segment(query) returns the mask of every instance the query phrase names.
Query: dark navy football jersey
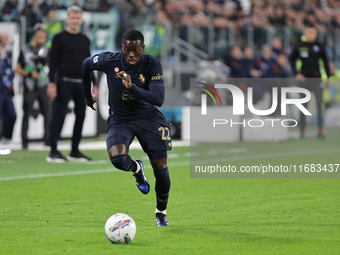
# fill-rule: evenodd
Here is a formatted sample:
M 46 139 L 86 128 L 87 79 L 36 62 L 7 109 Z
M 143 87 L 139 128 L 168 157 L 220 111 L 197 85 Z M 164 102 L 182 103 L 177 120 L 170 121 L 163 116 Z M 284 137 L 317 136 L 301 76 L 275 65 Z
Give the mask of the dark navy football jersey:
M 85 98 L 91 98 L 89 75 L 89 71 L 96 70 L 104 72 L 107 76 L 107 80 L 109 92 L 109 113 L 121 118 L 128 118 L 143 117 L 151 110 L 158 110 L 156 106 L 161 106 L 164 100 L 164 86 L 162 68 L 161 64 L 159 60 L 149 55 L 143 54 L 139 63 L 135 66 L 130 66 L 124 61 L 122 52 L 113 53 L 111 52 L 104 52 L 85 59 L 83 66 L 83 78 L 85 90 Z M 128 89 L 123 85 L 122 80 L 116 74 L 121 71 L 124 71 L 131 76 L 132 87 Z

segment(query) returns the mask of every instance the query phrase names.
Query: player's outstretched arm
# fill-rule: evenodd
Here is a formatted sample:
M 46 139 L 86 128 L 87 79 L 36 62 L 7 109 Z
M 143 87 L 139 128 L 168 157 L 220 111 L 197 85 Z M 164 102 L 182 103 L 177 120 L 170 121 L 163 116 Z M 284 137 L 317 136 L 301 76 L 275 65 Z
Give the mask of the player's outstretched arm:
M 159 107 L 163 105 L 164 101 L 164 97 L 165 91 L 163 83 L 157 84 L 150 84 L 149 86 L 149 90 L 146 90 L 140 87 L 132 85 L 130 75 L 123 71 L 122 71 L 118 73 L 118 77 L 120 77 L 123 81 L 124 86 L 133 94 L 139 99 L 143 100 L 151 104 L 155 105 Z
M 91 61 L 92 57 L 89 57 L 83 61 L 82 68 L 82 76 L 83 84 L 84 88 L 85 98 L 90 99 L 92 98 L 91 91 L 91 73 L 93 70 L 92 64 Z
M 96 109 L 94 106 L 94 105 L 97 101 L 97 99 L 91 95 L 91 84 L 93 68 L 92 63 L 92 58 L 94 57 L 90 57 L 86 59 L 85 59 L 82 66 L 82 77 L 84 89 L 85 97 L 85 102 L 87 106 L 96 111 Z
M 163 105 L 164 101 L 164 97 L 165 91 L 164 86 L 158 85 L 153 85 L 149 87 L 149 91 L 139 87 L 135 86 L 131 86 L 131 89 L 130 87 L 129 91 L 140 99 L 145 101 L 149 103 L 157 106 L 160 107 Z

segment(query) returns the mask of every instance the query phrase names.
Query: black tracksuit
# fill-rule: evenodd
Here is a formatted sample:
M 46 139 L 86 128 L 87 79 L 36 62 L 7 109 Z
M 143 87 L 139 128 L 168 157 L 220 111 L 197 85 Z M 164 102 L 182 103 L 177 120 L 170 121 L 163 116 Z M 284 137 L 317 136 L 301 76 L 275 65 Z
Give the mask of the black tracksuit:
M 320 43 L 316 41 L 312 43 L 301 40 L 298 45 L 294 48 L 290 57 L 290 61 L 293 72 L 295 75 L 299 73 L 305 76 L 307 78 L 304 82 L 299 82 L 299 86 L 303 88 L 307 89 L 315 94 L 317 104 L 318 126 L 321 130 L 323 125 L 322 114 L 322 100 L 323 88 L 321 79 L 320 66 L 320 60 L 322 60 L 328 78 L 330 76 L 328 59 L 326 55 L 325 47 Z M 306 117 L 301 111 L 300 116 L 300 124 L 301 132 L 303 133 L 305 129 L 306 123 Z M 303 105 L 307 108 L 307 102 Z
M 50 67 L 49 78 L 50 82 L 55 82 L 57 85 L 57 96 L 53 102 L 53 107 L 52 118 L 50 128 L 50 145 L 52 150 L 57 150 L 57 141 L 61 132 L 66 114 L 68 109 L 68 103 L 70 99 L 73 99 L 75 105 L 74 112 L 76 116 L 72 139 L 72 150 L 77 152 L 81 137 L 82 130 L 85 114 L 86 106 L 84 102 L 84 93 L 82 81 L 82 63 L 86 58 L 90 56 L 90 41 L 87 36 L 81 33 L 76 34 L 72 34 L 64 30 L 53 37 L 49 59 Z

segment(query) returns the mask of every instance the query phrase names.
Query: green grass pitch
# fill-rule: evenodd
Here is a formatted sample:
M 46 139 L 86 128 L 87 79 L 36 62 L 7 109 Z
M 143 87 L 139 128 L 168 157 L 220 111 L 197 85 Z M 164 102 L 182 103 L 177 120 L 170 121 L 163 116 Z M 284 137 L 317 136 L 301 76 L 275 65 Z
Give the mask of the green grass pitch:
M 55 164 L 44 162 L 47 152 L 35 151 L 14 151 L 10 156 L 0 156 L 0 254 L 73 254 L 250 254 L 340 254 L 340 179 L 304 178 L 232 178 L 190 178 L 189 161 L 189 147 L 179 147 L 173 149 L 168 160 L 171 180 L 171 191 L 169 200 L 168 217 L 170 228 L 156 228 L 154 218 L 155 198 L 153 173 L 142 151 L 131 150 L 132 158 L 142 158 L 146 164 L 146 174 L 152 187 L 149 195 L 143 195 L 136 187 L 132 174 L 116 170 L 111 166 L 105 151 L 86 151 L 94 160 L 92 164 L 74 163 Z M 274 143 L 238 143 L 227 145 L 231 148 L 238 148 L 230 157 L 239 158 L 232 164 L 284 163 L 297 162 L 301 156 L 306 162 L 310 160 L 334 163 L 340 163 L 339 151 L 340 137 L 334 136 L 322 141 L 312 138 L 301 141 L 290 140 L 286 142 Z M 137 230 L 135 239 L 128 245 L 111 244 L 106 238 L 104 232 L 105 221 L 113 214 L 119 212 L 126 213 L 136 220 Z M 273 157 L 254 159 L 253 155 L 268 154 L 274 152 Z M 309 150 L 312 154 L 286 153 L 289 148 L 293 151 Z

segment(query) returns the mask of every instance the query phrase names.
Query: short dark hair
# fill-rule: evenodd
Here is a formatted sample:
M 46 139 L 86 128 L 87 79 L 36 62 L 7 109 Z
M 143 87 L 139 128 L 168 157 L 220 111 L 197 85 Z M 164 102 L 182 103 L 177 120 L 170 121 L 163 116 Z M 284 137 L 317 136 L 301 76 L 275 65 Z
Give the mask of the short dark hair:
M 144 43 L 144 38 L 143 34 L 139 31 L 134 29 L 130 29 L 132 30 L 129 30 L 124 33 L 122 37 L 122 41 L 125 40 L 132 41 L 136 41 L 138 40 L 142 42 L 143 45 Z

